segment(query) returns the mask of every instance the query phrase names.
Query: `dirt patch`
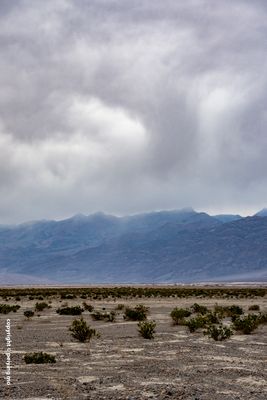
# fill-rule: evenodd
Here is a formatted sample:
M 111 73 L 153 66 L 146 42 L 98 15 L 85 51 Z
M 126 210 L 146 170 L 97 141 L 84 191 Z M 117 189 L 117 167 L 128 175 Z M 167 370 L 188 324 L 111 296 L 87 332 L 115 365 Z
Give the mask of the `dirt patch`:
M 2 372 L 0 390 L 0 399 L 69 400 L 140 400 L 144 399 L 225 400 L 265 400 L 267 387 L 266 359 L 267 355 L 266 341 L 267 326 L 260 326 L 252 335 L 235 335 L 225 342 L 218 343 L 203 335 L 201 331 L 190 334 L 186 326 L 175 326 L 171 324 L 170 312 L 175 307 L 189 307 L 196 302 L 211 308 L 216 302 L 221 305 L 238 304 L 246 310 L 253 302 L 259 304 L 262 311 L 267 311 L 267 299 L 206 299 L 193 298 L 188 299 L 158 298 L 153 299 L 89 301 L 96 309 L 109 311 L 114 310 L 119 302 L 131 306 L 142 303 L 150 308 L 149 318 L 157 322 L 155 340 L 146 340 L 139 336 L 136 322 L 128 322 L 123 319 L 123 310 L 119 312 L 115 323 L 92 320 L 89 312 L 82 313 L 86 322 L 98 330 L 102 336 L 89 344 L 78 343 L 70 336 L 69 327 L 75 317 L 58 315 L 55 309 L 61 304 L 58 299 L 52 299 L 51 308 L 36 315 L 27 322 L 22 313 L 27 309 L 33 309 L 36 300 L 23 300 L 19 302 L 21 308 L 18 312 L 5 315 L 0 314 L 0 360 Z M 11 321 L 12 345 L 12 365 L 11 386 L 7 387 L 3 379 L 5 368 L 5 347 L 4 336 L 5 322 L 8 317 Z M 56 363 L 39 365 L 32 364 L 26 365 L 23 359 L 24 353 L 42 351 L 56 355 Z M 67 300 L 69 305 L 82 305 L 83 299 Z

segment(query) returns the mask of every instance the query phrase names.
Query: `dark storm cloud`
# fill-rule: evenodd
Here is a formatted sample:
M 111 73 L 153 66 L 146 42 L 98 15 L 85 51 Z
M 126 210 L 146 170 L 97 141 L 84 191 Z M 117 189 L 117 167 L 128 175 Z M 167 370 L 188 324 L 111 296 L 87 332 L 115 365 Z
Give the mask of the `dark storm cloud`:
M 34 0 L 4 1 L 0 2 L 0 191 L 0 223 L 47 217 L 59 218 L 78 212 L 89 213 L 99 209 L 120 214 L 153 209 L 176 208 L 188 205 L 216 212 L 220 210 L 242 212 L 253 211 L 265 205 L 267 200 L 267 164 L 266 63 L 267 7 L 265 1 L 227 0 L 215 3 L 211 0 L 167 1 L 94 1 Z

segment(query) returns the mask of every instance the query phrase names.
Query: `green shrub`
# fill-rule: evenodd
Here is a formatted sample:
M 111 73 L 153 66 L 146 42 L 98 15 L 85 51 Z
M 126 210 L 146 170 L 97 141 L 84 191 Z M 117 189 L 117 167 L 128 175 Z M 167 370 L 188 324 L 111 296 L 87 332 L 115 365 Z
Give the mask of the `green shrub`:
M 111 313 L 107 313 L 106 321 L 107 320 L 109 322 L 114 322 L 116 318 L 116 312 L 114 311 L 109 312 Z
M 138 326 L 138 330 L 141 336 L 146 339 L 153 339 L 154 337 L 154 336 L 156 325 L 155 321 L 139 321 Z
M 24 316 L 28 319 L 34 316 L 34 312 L 31 310 L 27 310 L 24 312 Z
M 35 310 L 39 312 L 40 311 L 42 311 L 47 308 L 51 308 L 51 306 L 49 306 L 46 302 L 42 302 L 38 303 L 38 301 L 35 305 Z
M 233 305 L 229 307 L 229 311 L 230 315 L 228 316 L 236 315 L 240 315 L 244 314 L 244 312 L 242 308 L 239 306 L 237 305 Z
M 204 320 L 206 320 L 206 324 L 217 324 L 221 321 L 220 320 L 218 316 L 215 312 L 209 312 L 204 316 Z
M 258 318 L 259 324 L 266 324 L 267 322 L 267 313 L 259 313 Z
M 198 329 L 203 328 L 207 326 L 207 320 L 205 317 L 201 316 L 196 316 L 198 317 L 192 318 L 190 319 L 185 322 L 185 324 L 188 328 L 191 333 L 195 332 Z
M 191 313 L 189 310 L 177 307 L 172 310 L 170 315 L 172 319 L 174 324 L 184 323 L 184 318 L 188 317 L 192 314 Z
M 239 306 L 237 305 L 227 306 L 223 306 L 215 305 L 214 310 L 214 311 L 218 316 L 219 318 L 230 317 L 236 317 L 243 314 L 244 313 L 243 309 Z
M 7 314 L 11 312 L 15 312 L 21 307 L 18 305 L 12 305 L 4 304 L 0 304 L 0 313 L 5 314 Z
M 92 313 L 91 312 L 91 317 L 95 320 L 100 320 L 104 319 L 104 314 L 97 310 L 95 311 Z
M 79 306 L 74 306 L 72 307 L 65 307 L 57 309 L 56 312 L 61 315 L 70 315 L 74 316 L 77 315 L 81 315 L 84 310 Z
M 67 293 L 66 295 L 66 293 L 62 293 L 61 295 L 61 299 L 75 299 L 76 297 L 76 295 L 71 293 Z
M 233 333 L 233 331 L 227 326 L 220 324 L 219 326 L 213 325 L 208 326 L 206 331 L 203 332 L 204 334 L 209 336 L 209 337 L 214 339 L 216 341 L 222 341 L 228 339 Z
M 198 313 L 202 315 L 206 314 L 208 312 L 208 308 L 205 306 L 197 304 L 199 303 L 194 303 L 191 307 L 193 313 Z
M 69 329 L 70 330 L 73 337 L 79 341 L 82 342 L 90 341 L 94 336 L 98 337 L 100 336 L 98 332 L 94 329 L 89 326 L 83 318 L 79 319 L 77 319 L 72 322 L 72 324 Z
M 256 305 L 252 305 L 247 309 L 250 311 L 259 311 L 260 310 L 260 306 L 255 304 Z
M 148 312 L 148 308 L 145 306 L 141 304 L 133 308 L 130 308 L 128 307 L 125 309 L 124 318 L 130 320 L 138 321 L 142 321 L 146 319 L 147 317 Z
M 116 309 L 120 311 L 124 309 L 125 307 L 125 305 L 123 304 L 118 304 L 116 308 Z
M 252 314 L 242 317 L 238 317 L 233 319 L 233 325 L 235 330 L 240 331 L 245 334 L 249 334 L 253 332 L 259 325 L 260 323 L 260 319 L 258 315 L 254 314 Z
M 94 320 L 104 320 L 110 322 L 114 322 L 116 317 L 116 315 L 115 311 L 111 311 L 110 313 L 108 312 L 104 312 L 96 311 L 90 314 Z
M 94 307 L 92 305 L 88 304 L 85 302 L 83 302 L 83 306 L 86 311 L 92 312 L 94 309 Z
M 55 356 L 47 353 L 40 352 L 36 352 L 34 353 L 28 353 L 24 356 L 24 360 L 26 364 L 30 364 L 34 363 L 35 364 L 54 363 L 56 362 Z

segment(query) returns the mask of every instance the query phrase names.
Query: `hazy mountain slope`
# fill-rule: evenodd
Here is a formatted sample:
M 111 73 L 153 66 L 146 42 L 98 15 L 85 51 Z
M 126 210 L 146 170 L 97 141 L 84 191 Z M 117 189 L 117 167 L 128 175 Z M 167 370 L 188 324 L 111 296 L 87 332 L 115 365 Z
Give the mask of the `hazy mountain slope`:
M 220 221 L 224 223 L 230 222 L 238 220 L 242 218 L 241 216 L 237 214 L 238 215 L 228 214 L 221 214 L 217 215 L 214 215 L 213 217 Z
M 267 208 L 263 208 L 263 209 L 256 213 L 255 216 L 263 217 L 267 217 Z
M 249 276 L 251 280 L 255 276 L 263 278 L 267 269 L 267 217 L 248 217 L 225 223 L 204 213 L 197 213 L 191 209 L 176 211 L 152 213 L 120 218 L 98 214 L 86 217 L 81 215 L 62 221 L 43 221 L 0 229 L 0 272 L 29 275 L 62 282 L 142 282 L 191 281 L 215 279 L 222 279 L 227 276 Z
M 66 262 L 64 268 L 70 271 L 72 266 L 81 266 L 80 271 L 76 270 L 75 274 L 82 273 L 81 277 L 89 277 L 93 280 L 104 281 L 142 281 L 146 282 L 157 281 L 178 281 L 199 280 L 217 278 L 223 279 L 225 276 L 251 274 L 266 270 L 267 262 L 267 218 L 247 218 L 247 219 L 218 226 L 213 228 L 196 230 L 184 229 L 174 235 L 169 235 L 169 229 L 165 230 L 159 235 L 152 233 L 148 238 L 141 234 L 125 236 L 118 241 L 111 241 L 93 249 L 82 251 L 76 254 Z

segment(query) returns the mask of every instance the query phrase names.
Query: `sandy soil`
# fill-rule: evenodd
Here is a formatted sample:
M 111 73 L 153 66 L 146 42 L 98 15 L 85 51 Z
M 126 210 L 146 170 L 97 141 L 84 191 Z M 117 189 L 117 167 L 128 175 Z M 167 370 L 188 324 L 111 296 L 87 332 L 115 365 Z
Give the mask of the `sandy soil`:
M 182 326 L 173 326 L 169 314 L 175 306 L 190 306 L 195 302 L 212 307 L 216 302 L 221 305 L 238 304 L 246 310 L 250 304 L 259 304 L 262 311 L 267 311 L 267 298 L 260 298 L 251 300 L 245 299 L 154 299 L 107 301 L 86 301 L 101 311 L 104 306 L 107 311 L 115 308 L 119 302 L 127 305 L 144 304 L 150 307 L 149 319 L 154 319 L 157 324 L 155 340 L 146 340 L 138 335 L 137 323 L 123 320 L 123 311 L 119 311 L 116 322 L 93 321 L 88 311 L 83 313 L 84 319 L 101 333 L 101 338 L 92 340 L 90 345 L 77 342 L 72 338 L 68 328 L 75 317 L 57 315 L 55 309 L 67 301 L 56 299 L 52 300 L 51 309 L 41 312 L 28 321 L 22 316 L 25 309 L 34 308 L 36 301 L 23 300 L 16 303 L 22 306 L 18 312 L 6 315 L 0 314 L 0 358 L 1 372 L 0 399 L 68 399 L 72 400 L 93 399 L 140 400 L 149 399 L 232 400 L 265 400 L 267 396 L 267 372 L 266 368 L 267 354 L 267 326 L 261 326 L 251 335 L 235 335 L 225 342 L 216 342 L 199 332 L 190 334 L 187 328 Z M 12 367 L 11 386 L 7 386 L 4 380 L 5 366 L 5 349 L 4 330 L 7 317 L 11 320 L 12 348 Z M 25 352 L 44 351 L 56 356 L 57 364 L 26 365 L 23 359 Z M 82 305 L 82 299 L 67 300 L 68 305 Z M 10 300 L 9 304 L 15 303 Z

